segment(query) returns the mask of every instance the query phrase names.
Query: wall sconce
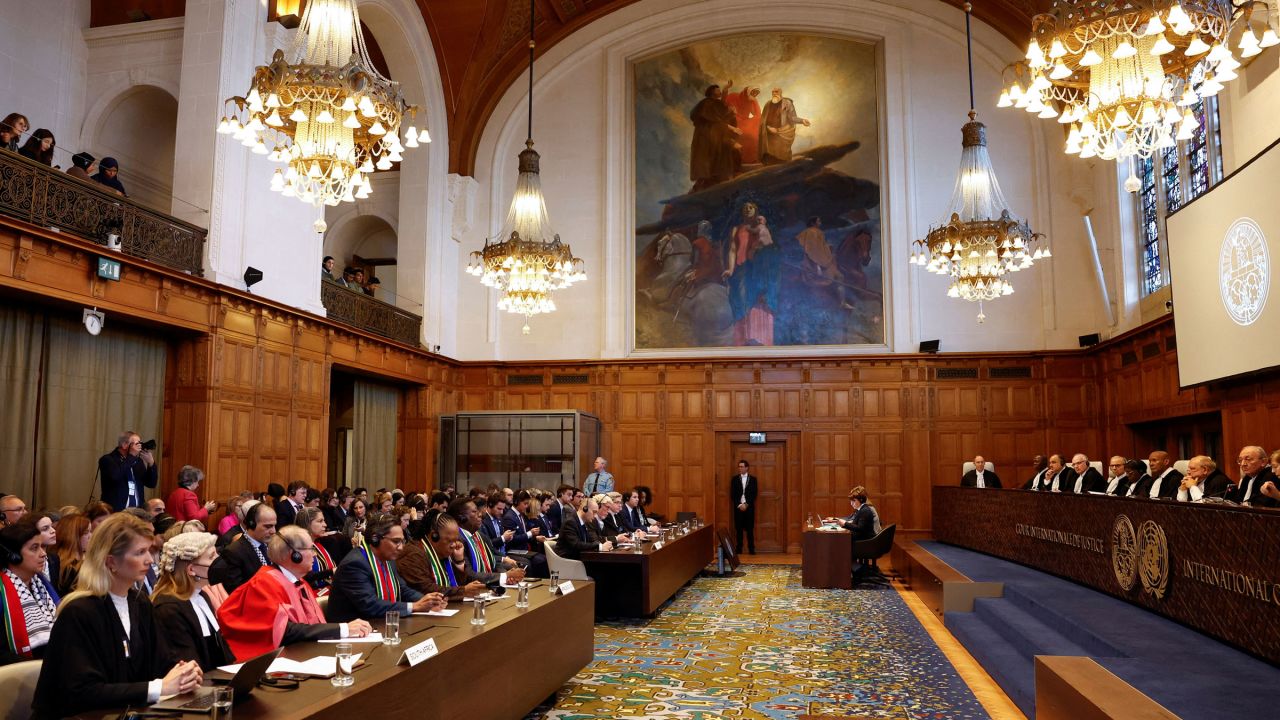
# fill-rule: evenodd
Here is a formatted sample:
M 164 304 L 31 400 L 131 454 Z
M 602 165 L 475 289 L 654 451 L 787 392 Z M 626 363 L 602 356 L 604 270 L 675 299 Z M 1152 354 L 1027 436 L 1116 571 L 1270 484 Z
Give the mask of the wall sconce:
M 279 22 L 284 28 L 293 29 L 299 27 L 305 5 L 305 0 L 271 0 L 269 7 L 268 22 Z

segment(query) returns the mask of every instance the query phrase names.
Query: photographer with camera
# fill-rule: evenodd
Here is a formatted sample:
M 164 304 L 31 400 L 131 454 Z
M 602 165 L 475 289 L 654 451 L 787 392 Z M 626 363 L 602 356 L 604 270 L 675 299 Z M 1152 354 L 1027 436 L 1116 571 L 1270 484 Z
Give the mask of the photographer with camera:
M 120 434 L 117 448 L 101 457 L 98 463 L 102 486 L 102 500 L 118 511 L 131 507 L 140 507 L 145 503 L 144 488 L 156 488 L 158 483 L 158 469 L 153 453 L 156 446 L 154 439 L 143 443 L 136 432 L 126 431 Z

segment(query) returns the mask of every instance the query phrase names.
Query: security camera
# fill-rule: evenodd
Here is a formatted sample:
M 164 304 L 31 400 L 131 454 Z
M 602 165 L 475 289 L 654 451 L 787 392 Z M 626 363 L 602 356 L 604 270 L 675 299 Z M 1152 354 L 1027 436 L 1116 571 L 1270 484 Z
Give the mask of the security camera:
M 1166 300 L 1164 303 L 1164 307 L 1167 312 L 1173 312 L 1173 300 Z

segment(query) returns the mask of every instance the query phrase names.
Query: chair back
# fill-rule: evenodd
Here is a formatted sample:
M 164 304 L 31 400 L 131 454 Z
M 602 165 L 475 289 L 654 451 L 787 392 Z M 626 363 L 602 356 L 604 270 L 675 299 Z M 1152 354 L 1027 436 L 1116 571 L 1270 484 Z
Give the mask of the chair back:
M 889 553 L 892 548 L 897 524 L 891 524 L 883 529 L 879 534 L 866 540 L 854 542 L 852 551 L 854 559 L 872 560 L 877 559 Z
M 42 664 L 40 660 L 20 662 L 0 667 L 0 717 L 12 720 L 25 720 L 32 715 L 31 705 Z
M 321 613 L 327 617 L 327 607 L 329 603 L 329 596 L 327 593 L 326 595 L 317 597 L 316 601 Z
M 558 572 L 561 580 L 590 580 L 585 568 L 585 564 L 580 561 L 564 558 L 556 553 L 556 541 L 544 541 L 544 550 L 549 570 Z
M 1089 461 L 1089 466 L 1096 470 L 1104 479 L 1109 476 L 1106 470 L 1105 470 L 1101 461 L 1095 461 Z
M 1189 470 L 1189 460 L 1183 460 L 1179 459 L 1173 463 L 1173 467 L 1180 473 L 1185 476 Z

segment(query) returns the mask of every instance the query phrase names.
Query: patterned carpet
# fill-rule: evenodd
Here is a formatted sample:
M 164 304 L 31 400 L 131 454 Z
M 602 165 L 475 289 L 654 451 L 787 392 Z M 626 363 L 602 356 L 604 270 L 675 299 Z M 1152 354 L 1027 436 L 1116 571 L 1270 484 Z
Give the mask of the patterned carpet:
M 964 720 L 990 717 L 895 591 L 889 588 L 861 588 L 854 590 L 812 590 L 801 587 L 798 566 L 749 565 L 738 578 L 701 577 L 679 593 L 653 620 L 597 623 L 595 660 L 560 690 L 553 707 L 541 707 L 528 717 L 539 720 L 638 720 L 652 718 L 711 720 L 722 718 L 796 719 L 805 714 L 838 718 L 892 718 Z

